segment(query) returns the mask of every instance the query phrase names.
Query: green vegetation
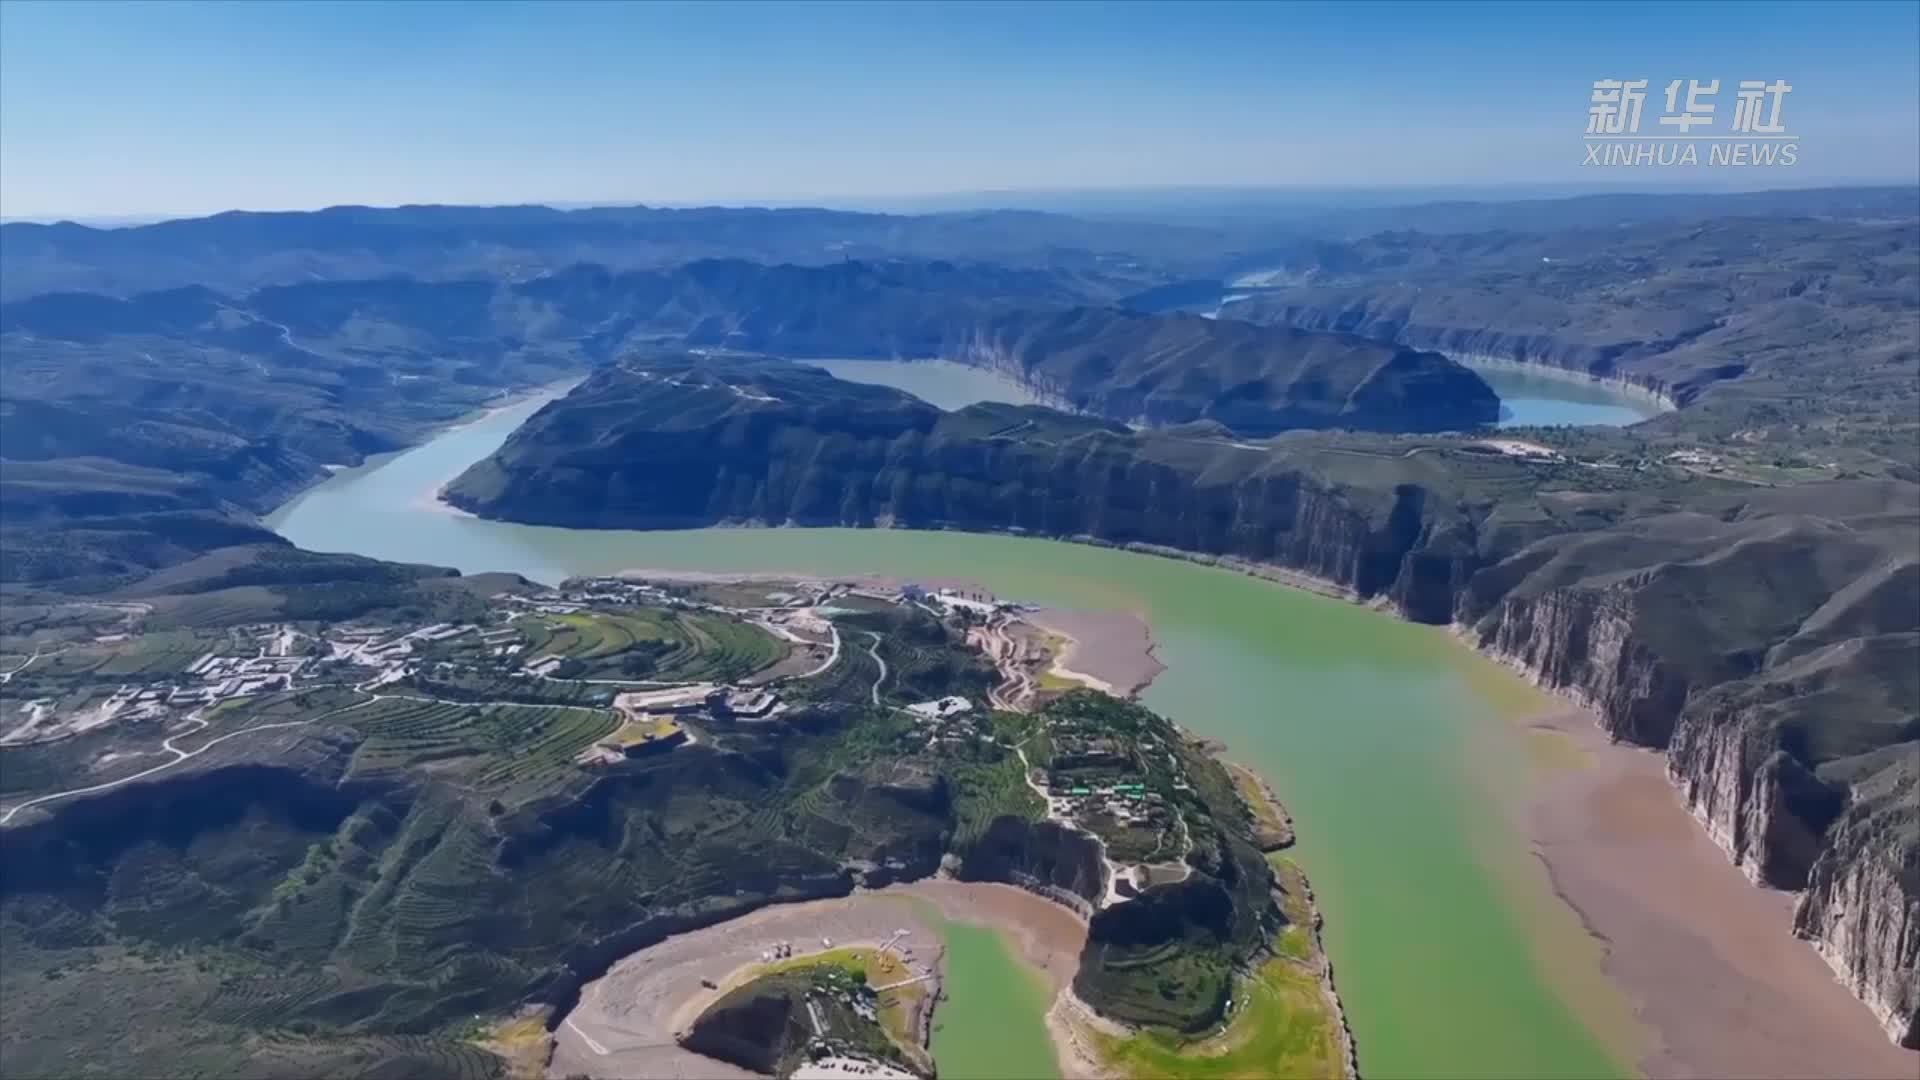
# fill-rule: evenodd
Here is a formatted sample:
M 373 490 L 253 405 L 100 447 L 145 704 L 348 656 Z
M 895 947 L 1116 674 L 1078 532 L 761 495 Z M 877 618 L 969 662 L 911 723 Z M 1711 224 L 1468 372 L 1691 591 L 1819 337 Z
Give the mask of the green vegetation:
M 1909 910 L 1920 826 L 1914 791 L 1916 452 L 1912 192 L 1742 197 L 1764 215 L 1698 223 L 1696 211 L 1447 208 L 1369 215 L 1272 251 L 1307 284 L 1271 286 L 1222 323 L 1088 307 L 1140 286 L 1133 308 L 1207 298 L 1185 275 L 1218 274 L 1253 247 L 1231 229 L 1124 234 L 1164 261 L 1122 259 L 1059 219 L 936 221 L 780 214 L 778 251 L 817 253 L 845 231 L 883 250 L 1045 253 L 1046 270 L 907 261 L 615 271 L 588 266 L 504 282 L 416 251 L 429 211 L 354 212 L 354 265 L 429 269 L 420 280 L 309 281 L 226 297 L 198 287 L 121 297 L 141 282 L 239 284 L 348 265 L 308 246 L 301 215 L 176 226 L 191 241 L 156 259 L 163 232 L 7 226 L 7 278 L 104 290 L 25 298 L 0 308 L 0 583 L 6 656 L 65 647 L 7 686 L 8 721 L 44 690 L 63 713 L 99 706 L 115 681 L 177 672 L 196 632 L 242 621 L 461 618 L 507 583 L 290 549 L 251 518 L 339 463 L 395 448 L 508 388 L 547 380 L 645 340 L 707 345 L 711 326 L 741 326 L 733 345 L 802 355 L 867 350 L 923 356 L 984 331 L 1006 363 L 1096 416 L 990 405 L 940 415 L 899 394 L 850 390 L 798 367 L 727 358 L 612 364 L 457 483 L 456 497 L 491 514 L 571 525 L 690 525 L 722 520 L 1022 531 L 1280 566 L 1467 632 L 1603 705 L 1610 734 L 1671 751 L 1674 771 L 1700 790 L 1766 793 L 1723 812 L 1760 878 L 1802 893 L 1800 929 L 1831 943 L 1870 910 Z M 912 872 L 960 844 L 1039 835 L 1004 746 L 931 742 L 882 708 L 949 689 L 977 697 L 981 672 L 912 628 L 849 622 L 841 664 L 793 688 L 802 709 L 780 730 L 724 730 L 670 770 L 629 763 L 590 783 L 559 763 L 606 716 L 577 688 L 434 715 L 400 702 L 225 744 L 156 779 L 78 800 L 5 834 L 4 990 L 43 1023 L 5 1045 L 7 1071 L 61 1071 L 83 1046 L 104 1071 L 162 1058 L 190 1072 L 351 1073 L 390 1057 L 402 1071 L 470 1071 L 467 1045 L 444 1046 L 450 1018 L 549 993 L 631 927 L 845 885 L 850 861 Z M 1233 794 L 1196 761 L 1183 788 L 1150 783 L 1193 833 L 1093 819 L 1117 855 L 1146 858 L 1181 843 L 1195 872 L 1098 925 L 1084 992 L 1117 1014 L 1191 1031 L 1218 1010 L 1262 912 Z M 1555 455 L 1523 460 L 1466 437 L 1290 433 L 1253 445 L 1219 427 L 1448 427 L 1484 412 L 1484 386 L 1424 348 L 1534 361 L 1656 389 L 1685 408 L 1628 431 L 1527 431 Z M 566 626 L 580 669 L 714 678 L 757 661 L 765 635 L 675 619 L 672 635 Z M 128 730 L 0 751 L 8 796 L 125 777 L 161 759 L 159 730 Z M 125 607 L 58 629 L 32 622 L 81 598 L 152 607 L 138 648 L 101 648 Z M 273 718 L 317 719 L 316 703 L 266 698 L 213 711 L 186 747 Z M 1913 948 L 1850 971 L 1912 1021 Z M 507 213 L 446 226 L 495 270 Z M 709 235 L 671 252 L 741 249 Z M 1122 421 L 1204 422 L 1136 432 Z M 237 221 L 262 247 L 220 238 Z M 1843 883 L 1881 882 L 1865 905 Z M 658 224 L 636 209 L 616 229 Z
M 958 821 L 955 844 L 963 847 L 978 839 L 994 821 L 1004 818 L 1032 821 L 1040 820 L 1045 814 L 1045 801 L 1029 786 L 1018 756 L 995 745 L 976 743 L 955 752 L 949 765 L 955 811 Z
M 818 1044 L 825 1051 L 892 1063 L 900 1067 L 929 1072 L 923 1054 L 896 1042 L 891 1029 L 880 1017 L 884 1007 L 869 985 L 870 977 L 865 965 L 840 957 L 820 961 L 810 957 L 777 966 L 726 992 L 695 1019 L 681 1043 L 707 1056 L 779 1077 L 790 1076 Z
M 707 612 L 631 609 L 618 611 L 588 611 L 515 620 L 526 640 L 525 657 L 560 656 L 574 662 L 562 670 L 565 678 L 628 678 L 664 681 L 730 681 L 776 663 L 785 653 L 785 645 L 766 631 L 733 618 Z
M 907 979 L 908 969 L 896 956 L 874 948 L 839 948 L 754 966 L 738 986 L 728 985 L 728 991 L 761 985 L 763 981 L 774 976 L 799 977 L 813 987 L 844 996 L 866 994 L 877 1022 L 893 1050 L 877 1056 L 902 1059 L 922 1074 L 932 1072 L 932 1061 L 919 1042 L 918 1019 L 927 1004 L 928 983 L 920 982 L 880 989 Z M 864 1042 L 872 1038 L 863 1024 L 854 1024 L 856 1037 Z
M 60 1024 L 8 1033 L 8 1071 L 58 1072 L 74 1046 L 123 1039 L 128 1057 L 100 1056 L 136 1072 L 136 1058 L 182 1062 L 207 1073 L 287 1071 L 353 1074 L 377 1050 L 425 1075 L 492 1076 L 501 1063 L 473 1044 L 472 1015 L 498 1016 L 528 1002 L 562 1002 L 572 981 L 634 946 L 636 929 L 717 918 L 779 898 L 841 894 L 858 880 L 847 865 L 872 866 L 877 881 L 930 874 L 964 831 L 1009 802 L 1008 754 L 986 742 L 932 746 L 904 711 L 870 702 L 878 665 L 867 649 L 849 646 L 833 672 L 791 689 L 795 707 L 774 723 L 703 719 L 700 742 L 658 756 L 583 767 L 574 758 L 621 725 L 615 712 L 599 705 L 437 698 L 427 687 L 458 686 L 477 693 L 498 682 L 568 690 L 584 684 L 516 678 L 480 667 L 496 646 L 471 633 L 421 645 L 418 667 L 444 676 L 354 690 L 367 669 L 350 665 L 295 690 L 228 699 L 202 713 L 205 729 L 176 735 L 189 751 L 224 735 L 275 724 L 138 782 L 54 803 L 0 832 L 9 873 L 0 885 L 0 936 L 8 1007 L 71 1006 L 73 993 L 111 1004 L 83 1034 Z M 676 635 L 666 653 L 678 672 L 745 671 L 765 664 L 778 646 L 766 632 L 714 613 L 625 608 L 556 621 L 546 642 L 615 663 L 655 626 Z M 0 778 L 10 799 L 109 780 L 173 759 L 157 751 L 165 724 L 117 724 L 40 745 L 0 748 Z M 977 691 L 990 675 L 953 632 L 923 614 L 874 612 L 854 620 L 902 636 L 875 646 L 914 695 Z M 255 656 L 261 630 L 164 631 L 155 642 L 86 643 L 55 675 L 23 672 L 20 685 L 81 685 L 120 651 L 142 658 L 197 649 Z M 975 773 L 994 776 L 1000 795 L 956 794 Z M 154 982 L 179 989 L 172 998 L 148 992 Z M 34 635 L 66 633 L 43 618 Z
M 447 777 L 460 777 L 475 790 L 513 807 L 585 781 L 573 757 L 621 725 L 613 711 L 564 706 L 470 705 L 395 696 L 342 714 L 338 719 L 367 735 L 354 754 L 350 776 L 370 776 L 431 763 Z
M 1673 237 L 1650 226 L 1629 271 L 1608 256 L 1529 268 L 1524 280 L 1552 285 L 1542 307 L 1571 338 L 1561 346 L 1442 321 L 1457 309 L 1482 318 L 1494 289 L 1445 285 L 1457 262 L 1483 258 L 1435 240 L 1433 325 L 1409 329 L 1394 298 L 1375 329 L 1427 344 L 1547 358 L 1593 376 L 1636 378 L 1688 406 L 1633 428 L 1506 432 L 1543 450 L 1478 433 L 1420 436 L 1292 431 L 1252 444 L 1213 424 L 1133 430 L 1099 417 L 987 403 L 943 414 L 909 397 L 754 358 L 666 358 L 604 369 L 536 417 L 454 484 L 453 497 L 484 515 L 552 525 L 649 528 L 735 522 L 982 530 L 1091 540 L 1316 578 L 1417 621 L 1461 625 L 1472 642 L 1534 668 L 1541 680 L 1599 703 L 1610 736 L 1667 751 L 1687 790 L 1748 793 L 1712 812 L 1765 883 L 1790 890 L 1847 877 L 1823 858 L 1875 858 L 1891 911 L 1911 906 L 1906 867 L 1920 846 L 1911 757 L 1920 597 L 1920 494 L 1910 346 L 1913 226 L 1794 223 L 1779 227 L 1790 254 L 1827 286 L 1778 265 L 1750 222 L 1705 229 L 1697 241 L 1713 258 L 1669 272 L 1690 285 L 1677 297 L 1647 292 L 1645 268 Z M 1224 998 L 1224 966 L 1176 974 L 1160 992 L 1185 1024 Z M 1086 817 L 1119 858 L 1154 859 L 1175 839 L 1133 819 Z M 1904 949 L 1890 967 L 1863 960 L 1891 1000 L 1908 1001 L 1917 952 Z M 1567 284 L 1597 281 L 1636 303 L 1568 301 Z M 1837 896 L 1805 901 L 1806 925 L 1847 920 Z M 1398 242 L 1379 252 L 1381 273 L 1397 273 Z M 1831 326 L 1856 326 L 1861 338 L 1834 347 Z M 1483 268 L 1493 282 L 1513 273 L 1501 254 Z M 1777 331 L 1792 346 L 1757 345 L 1750 335 Z M 1142 1016 L 1163 1023 L 1149 996 L 1136 995 Z M 1343 320 L 1357 311 L 1343 300 L 1326 317 Z M 1107 418 L 1136 416 L 1111 403 L 1098 406 Z M 1734 272 L 1748 285 L 1707 286 Z
M 1237 791 L 1251 813 L 1254 842 L 1264 851 L 1273 851 L 1292 845 L 1294 838 L 1294 830 L 1284 809 L 1273 797 L 1265 781 L 1250 769 L 1231 762 L 1222 762 L 1223 766 L 1232 778 Z
M 1095 751 L 1085 740 L 1096 732 L 1100 747 L 1118 743 L 1114 751 L 1098 750 L 1132 762 L 1136 779 L 1178 818 L 1168 829 L 1187 839 L 1184 860 L 1191 872 L 1179 883 L 1154 885 L 1129 902 L 1100 910 L 1091 920 L 1088 945 L 1073 986 L 1080 997 L 1103 1014 L 1126 1021 L 1191 1033 L 1211 1027 L 1224 1013 L 1235 973 L 1255 961 L 1284 922 L 1272 900 L 1272 871 L 1252 840 L 1251 822 L 1225 769 L 1164 719 L 1137 705 L 1082 689 L 1061 696 L 1040 712 L 1053 728 L 1056 762 L 1089 760 Z
M 1283 956 L 1263 963 L 1255 973 L 1237 980 L 1235 1010 L 1222 1030 L 1202 1038 L 1185 1038 L 1157 1029 L 1123 1039 L 1097 1032 L 1089 1033 L 1103 1059 L 1123 1076 L 1152 1080 L 1270 1080 L 1274 1077 L 1338 1079 L 1346 1074 L 1337 1022 L 1314 969 Z

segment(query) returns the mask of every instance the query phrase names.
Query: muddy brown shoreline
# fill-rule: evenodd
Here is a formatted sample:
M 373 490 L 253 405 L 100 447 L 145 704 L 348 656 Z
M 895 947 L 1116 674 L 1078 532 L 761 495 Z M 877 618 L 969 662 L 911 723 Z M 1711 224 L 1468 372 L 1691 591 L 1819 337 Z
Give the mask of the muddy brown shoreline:
M 1526 829 L 1555 892 L 1601 945 L 1601 972 L 1626 996 L 1647 1043 L 1636 1065 L 1650 1078 L 1700 1078 L 1837 1076 L 1910 1080 L 1920 1073 L 1920 1057 L 1889 1042 L 1869 1011 L 1837 981 L 1809 943 L 1791 936 L 1791 894 L 1755 886 L 1724 855 L 1685 809 L 1658 752 L 1609 742 L 1591 712 L 1563 704 L 1527 723 L 1569 743 L 1578 760 L 1539 766 L 1524 811 Z

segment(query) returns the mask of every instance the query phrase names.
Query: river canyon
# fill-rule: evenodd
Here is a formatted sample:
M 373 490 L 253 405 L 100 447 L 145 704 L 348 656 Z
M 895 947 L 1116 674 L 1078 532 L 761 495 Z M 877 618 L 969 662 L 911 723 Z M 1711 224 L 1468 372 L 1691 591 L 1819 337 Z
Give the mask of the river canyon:
M 1791 939 L 1785 898 L 1754 889 L 1693 824 L 1653 754 L 1608 744 L 1591 716 L 1541 693 L 1434 628 L 1405 623 L 1351 604 L 1192 562 L 1054 541 L 898 530 L 733 529 L 644 532 L 571 530 L 478 520 L 437 502 L 437 489 L 497 446 L 552 393 L 496 410 L 413 449 L 345 470 L 282 508 L 268 523 L 302 547 L 480 570 L 513 570 L 539 580 L 639 568 L 971 579 L 1005 597 L 1069 608 L 1131 610 L 1148 620 L 1164 671 L 1142 699 L 1270 778 L 1303 825 L 1300 853 L 1328 914 L 1327 943 L 1367 1076 L 1594 1076 L 1638 1071 L 1677 1076 L 1829 1071 L 1904 1077 L 1912 1067 L 1804 943 Z M 913 364 L 926 383 L 911 389 L 948 408 L 993 392 L 972 368 L 937 375 Z M 1754 1017 L 1754 1011 L 1787 1007 L 1815 1020 L 1793 1032 Z

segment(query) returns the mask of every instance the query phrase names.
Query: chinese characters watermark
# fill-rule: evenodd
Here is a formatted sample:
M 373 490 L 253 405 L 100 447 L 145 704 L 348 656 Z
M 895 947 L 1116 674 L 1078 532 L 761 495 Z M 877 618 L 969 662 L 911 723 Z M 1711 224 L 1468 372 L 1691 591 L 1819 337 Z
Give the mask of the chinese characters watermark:
M 1673 79 L 1655 94 L 1665 107 L 1650 133 L 1641 133 L 1650 80 L 1599 79 L 1592 82 L 1585 137 L 1585 166 L 1690 166 L 1703 164 L 1727 166 L 1791 166 L 1797 162 L 1799 136 L 1789 133 L 1784 117 L 1785 100 L 1795 87 L 1785 81 L 1744 80 L 1737 83 L 1729 123 L 1724 132 L 1715 130 L 1716 120 L 1722 115 L 1715 100 L 1721 93 L 1721 80 Z

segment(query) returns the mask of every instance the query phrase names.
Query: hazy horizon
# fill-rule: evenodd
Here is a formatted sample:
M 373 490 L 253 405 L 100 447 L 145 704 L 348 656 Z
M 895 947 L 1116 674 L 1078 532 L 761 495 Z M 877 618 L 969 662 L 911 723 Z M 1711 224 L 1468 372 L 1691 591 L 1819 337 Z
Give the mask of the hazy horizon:
M 1659 186 L 1521 184 L 1444 187 L 1296 187 L 1169 185 L 1156 187 L 1028 189 L 941 192 L 907 196 L 831 197 L 814 200 L 649 201 L 602 201 L 534 200 L 510 203 L 412 202 L 390 203 L 329 203 L 301 206 L 232 207 L 203 213 L 135 212 L 99 215 L 0 215 L 0 224 L 75 224 L 96 228 L 121 228 L 234 213 L 307 213 L 353 207 L 380 209 L 431 206 L 479 208 L 542 207 L 564 212 L 627 207 L 658 209 L 813 209 L 905 215 L 1005 211 L 1032 211 L 1067 215 L 1154 218 L 1172 197 L 1189 213 L 1208 207 L 1189 200 L 1247 197 L 1257 200 L 1243 205 L 1224 200 L 1220 205 L 1254 207 L 1272 213 L 1286 206 L 1297 210 L 1411 206 L 1451 202 L 1499 203 L 1562 200 L 1615 195 L 1641 196 L 1738 195 L 1771 192 L 1920 186 L 1920 178 L 1903 181 L 1868 181 L 1760 186 L 1729 186 L 1706 183 Z

